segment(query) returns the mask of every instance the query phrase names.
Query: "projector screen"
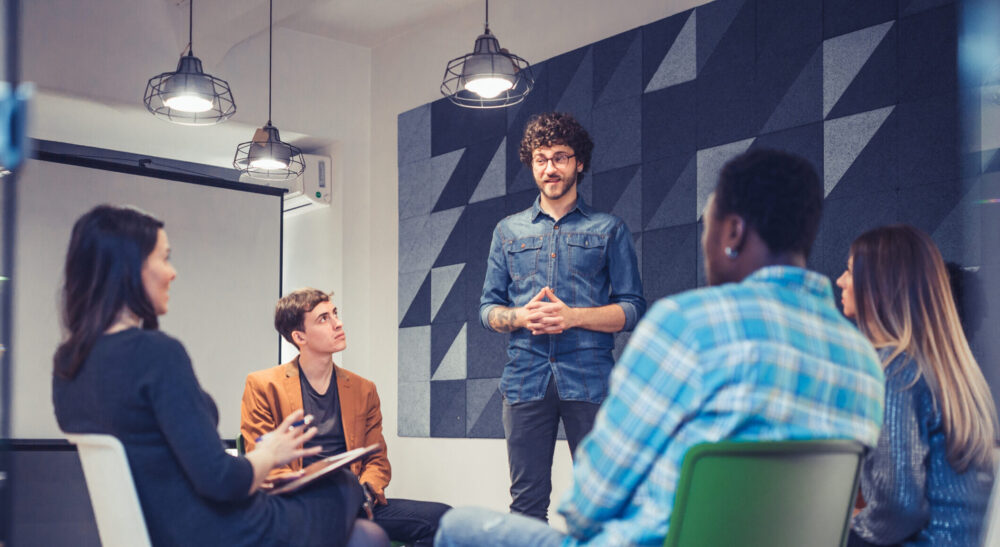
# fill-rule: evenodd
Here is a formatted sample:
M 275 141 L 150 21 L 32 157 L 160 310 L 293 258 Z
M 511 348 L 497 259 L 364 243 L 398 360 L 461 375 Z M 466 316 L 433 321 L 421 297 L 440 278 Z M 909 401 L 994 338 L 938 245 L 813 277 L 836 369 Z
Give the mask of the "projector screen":
M 13 317 L 11 438 L 61 438 L 51 402 L 52 355 L 62 337 L 59 310 L 62 271 L 72 225 L 78 217 L 94 206 L 102 203 L 137 206 L 164 221 L 178 278 L 171 285 L 169 313 L 160 318 L 160 329 L 184 343 L 203 388 L 213 397 L 219 409 L 221 437 L 232 440 L 239 432 L 240 402 L 246 374 L 278 363 L 279 339 L 273 327 L 273 308 L 280 294 L 282 214 L 282 198 L 278 190 L 252 185 L 239 185 L 218 179 L 163 174 L 143 175 L 138 168 L 109 170 L 93 167 L 97 162 L 83 162 L 86 166 L 34 159 L 27 162 L 19 172 L 19 191 L 14 272 L 15 288 Z

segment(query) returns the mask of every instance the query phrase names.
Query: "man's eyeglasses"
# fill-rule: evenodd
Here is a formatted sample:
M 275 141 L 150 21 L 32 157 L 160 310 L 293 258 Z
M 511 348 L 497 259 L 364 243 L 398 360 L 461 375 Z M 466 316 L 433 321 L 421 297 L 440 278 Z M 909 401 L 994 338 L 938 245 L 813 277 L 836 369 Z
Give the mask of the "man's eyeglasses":
M 549 158 L 539 155 L 533 157 L 533 163 L 535 167 L 542 168 L 546 167 L 550 160 L 558 169 L 566 166 L 569 159 L 576 156 L 573 154 L 558 153 Z

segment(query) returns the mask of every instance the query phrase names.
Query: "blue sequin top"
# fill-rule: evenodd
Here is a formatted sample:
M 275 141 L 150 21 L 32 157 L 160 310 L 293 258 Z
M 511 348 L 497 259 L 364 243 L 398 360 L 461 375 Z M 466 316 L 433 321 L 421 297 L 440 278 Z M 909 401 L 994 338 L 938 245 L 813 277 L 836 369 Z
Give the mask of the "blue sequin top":
M 868 505 L 853 520 L 851 529 L 865 540 L 878 544 L 977 546 L 979 542 L 983 518 L 988 502 L 993 479 L 992 469 L 979 469 L 971 466 L 963 473 L 958 473 L 947 460 L 947 445 L 940 414 L 935 407 L 931 392 L 923 377 L 914 383 L 919 366 L 904 353 L 894 359 L 886 369 L 885 421 L 876 448 L 867 455 L 862 465 L 861 490 Z M 879 356 L 885 359 L 890 349 L 882 349 Z

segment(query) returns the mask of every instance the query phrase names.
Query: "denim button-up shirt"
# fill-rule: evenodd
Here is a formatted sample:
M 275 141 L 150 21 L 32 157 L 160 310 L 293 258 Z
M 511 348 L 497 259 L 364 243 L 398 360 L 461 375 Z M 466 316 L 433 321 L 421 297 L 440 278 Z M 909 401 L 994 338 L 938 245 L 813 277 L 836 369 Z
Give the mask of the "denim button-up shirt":
M 495 306 L 523 307 L 546 285 L 569 307 L 598 307 L 613 303 L 621 307 L 625 315 L 624 330 L 632 330 L 646 309 L 631 233 L 619 217 L 593 210 L 579 197 L 574 208 L 557 221 L 541 210 L 538 198 L 531 208 L 501 220 L 494 231 L 480 307 L 480 320 L 489 329 L 488 315 Z M 550 376 L 554 377 L 560 399 L 600 403 L 607 394 L 608 379 L 613 363 L 614 335 L 574 327 L 556 335 L 534 335 L 524 328 L 511 332 L 507 360 L 501 379 L 501 393 L 510 404 L 543 399 Z

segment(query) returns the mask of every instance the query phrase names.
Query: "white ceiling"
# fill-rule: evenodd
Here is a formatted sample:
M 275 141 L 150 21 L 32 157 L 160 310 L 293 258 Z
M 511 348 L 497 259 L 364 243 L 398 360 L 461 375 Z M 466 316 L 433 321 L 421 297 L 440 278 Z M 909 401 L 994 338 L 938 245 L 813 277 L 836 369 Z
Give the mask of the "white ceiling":
M 386 40 L 457 10 L 484 3 L 480 0 L 280 0 L 274 3 L 274 22 L 276 28 L 284 28 L 366 47 L 375 47 Z M 230 49 L 246 39 L 268 28 L 268 0 L 197 0 L 194 5 L 194 49 L 198 56 L 213 59 L 220 58 Z M 179 15 L 173 19 L 179 36 L 187 36 L 189 0 L 163 0 Z
M 279 24 L 287 28 L 368 47 L 372 47 L 391 37 L 401 34 L 434 18 L 443 16 L 471 4 L 482 3 L 476 0 L 313 0 L 295 12 L 287 15 Z

